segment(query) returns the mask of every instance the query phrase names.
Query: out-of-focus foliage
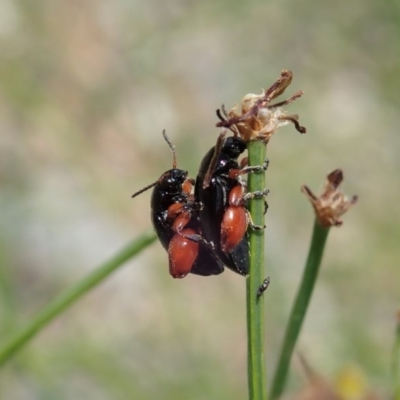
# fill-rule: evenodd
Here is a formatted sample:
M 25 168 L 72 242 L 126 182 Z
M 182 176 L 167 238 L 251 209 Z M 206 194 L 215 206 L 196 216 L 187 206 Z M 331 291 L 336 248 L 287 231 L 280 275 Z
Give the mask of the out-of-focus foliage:
M 149 225 L 149 192 L 131 201 L 130 194 L 153 181 L 171 165 L 171 154 L 160 133 L 164 127 L 177 148 L 178 165 L 194 176 L 202 156 L 214 143 L 218 133 L 214 111 L 224 102 L 228 109 L 248 92 L 258 93 L 275 80 L 284 67 L 294 72 L 293 91 L 303 89 L 306 94 L 287 109 L 299 114 L 309 133 L 300 136 L 291 126 L 280 131 L 269 144 L 267 253 L 267 268 L 272 282 L 266 294 L 268 369 L 274 366 L 285 323 L 304 262 L 313 221 L 312 209 L 299 191 L 304 182 L 317 190 L 327 172 L 341 167 L 345 175 L 345 192 L 359 194 L 359 202 L 344 218 L 344 227 L 331 230 L 320 280 L 298 345 L 318 372 L 328 377 L 348 362 L 359 364 L 375 387 L 389 386 L 390 351 L 394 337 L 394 315 L 400 301 L 400 235 L 399 134 L 400 8 L 398 3 L 374 0 L 326 2 L 304 1 L 235 2 L 189 1 L 43 1 L 2 0 L 0 12 L 0 343 L 64 288 L 72 284 Z M 159 244 L 153 246 L 52 324 L 0 372 L 0 399 L 165 399 L 246 398 L 246 356 L 244 280 L 229 271 L 213 279 L 190 276 L 179 282 L 168 277 L 166 254 Z

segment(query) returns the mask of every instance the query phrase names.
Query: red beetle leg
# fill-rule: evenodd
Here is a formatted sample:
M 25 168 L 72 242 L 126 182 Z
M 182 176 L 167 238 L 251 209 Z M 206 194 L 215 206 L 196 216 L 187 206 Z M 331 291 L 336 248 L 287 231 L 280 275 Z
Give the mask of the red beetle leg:
M 186 204 L 182 203 L 173 203 L 168 207 L 167 214 L 167 218 L 171 220 L 175 220 L 185 209 Z
M 194 185 L 194 179 L 189 178 L 185 180 L 182 185 L 182 190 L 186 195 L 190 195 L 193 189 Z
M 235 179 L 236 178 L 240 175 L 241 170 L 239 169 L 231 169 L 229 172 L 229 178 Z
M 174 278 L 183 278 L 190 272 L 197 257 L 199 249 L 199 243 L 190 240 L 176 233 L 169 243 L 168 251 L 169 261 L 169 269 L 170 275 Z M 191 235 L 196 234 L 194 230 L 190 229 L 185 229 L 181 232 L 186 235 Z
M 172 225 L 172 230 L 178 233 L 180 233 L 189 222 L 191 218 L 191 214 L 188 212 L 183 212 L 177 216 Z
M 182 236 L 192 241 L 198 242 L 202 241 L 202 237 L 192 229 L 184 229 L 186 225 L 190 222 L 192 216 L 190 212 L 191 211 L 182 211 L 176 218 L 173 222 L 171 227 L 173 231 Z
M 225 212 L 223 218 L 221 225 L 221 247 L 223 252 L 228 253 L 232 251 L 240 242 L 243 238 L 247 230 L 248 224 L 248 217 L 246 209 L 244 207 L 234 206 L 229 206 Z
M 245 190 L 243 186 L 244 185 L 239 184 L 238 185 L 231 189 L 230 194 L 229 192 L 228 202 L 230 206 L 241 206 L 243 203 L 243 198 Z
M 240 165 L 241 169 L 242 169 L 248 166 L 248 157 L 245 157 L 241 160 Z
M 249 221 L 247 210 L 242 206 L 245 188 L 240 184 L 231 189 L 228 199 L 229 206 L 224 214 L 221 225 L 221 247 L 224 253 L 230 253 L 240 242 L 246 233 Z

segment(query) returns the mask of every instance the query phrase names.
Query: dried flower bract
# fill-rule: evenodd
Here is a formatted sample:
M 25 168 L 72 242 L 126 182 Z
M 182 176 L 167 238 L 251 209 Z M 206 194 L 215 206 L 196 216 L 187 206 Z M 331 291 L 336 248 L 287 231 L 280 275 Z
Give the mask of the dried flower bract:
M 336 169 L 327 176 L 327 180 L 322 193 L 319 197 L 315 196 L 307 186 L 303 185 L 301 189 L 305 193 L 315 210 L 316 216 L 321 225 L 325 227 L 335 226 L 339 226 L 343 223 L 340 218 L 357 200 L 357 196 L 354 196 L 350 199 L 343 194 L 338 188 L 343 179 L 343 173 L 341 169 Z
M 260 95 L 252 94 L 247 94 L 242 100 L 240 109 L 236 105 L 228 114 L 223 107 L 222 112 L 217 109 L 217 114 L 221 121 L 217 123 L 217 127 L 223 127 L 231 129 L 236 135 L 240 135 L 244 141 L 261 140 L 267 143 L 272 135 L 281 127 L 290 123 L 294 124 L 296 129 L 301 133 L 306 133 L 306 128 L 299 124 L 297 115 L 285 112 L 281 107 L 291 103 L 302 95 L 302 91 L 297 92 L 289 98 L 279 103 L 271 104 L 274 99 L 281 95 L 290 84 L 293 76 L 292 72 L 288 70 L 283 70 L 280 77 L 269 89 L 265 90 Z

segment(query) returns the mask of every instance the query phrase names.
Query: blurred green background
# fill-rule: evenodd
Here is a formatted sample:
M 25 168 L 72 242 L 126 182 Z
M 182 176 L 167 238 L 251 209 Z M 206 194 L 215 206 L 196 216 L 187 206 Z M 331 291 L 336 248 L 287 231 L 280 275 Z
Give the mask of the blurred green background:
M 217 138 L 215 109 L 225 102 L 228 110 L 248 92 L 259 93 L 279 76 L 281 69 L 292 69 L 295 78 L 286 95 L 302 89 L 306 95 L 286 109 L 297 114 L 309 132 L 302 136 L 291 127 L 282 128 L 267 148 L 270 164 L 267 180 L 270 192 L 267 220 L 266 265 L 272 283 L 265 295 L 267 315 L 267 358 L 269 378 L 275 364 L 288 314 L 302 270 L 313 224 L 313 211 L 299 187 L 306 182 L 317 193 L 328 172 L 340 166 L 345 172 L 344 192 L 359 195 L 359 202 L 344 218 L 344 226 L 331 231 L 320 277 L 298 347 L 316 370 L 331 378 L 346 364 L 356 364 L 363 370 L 371 387 L 389 388 L 390 355 L 394 336 L 394 315 L 400 304 L 400 230 L 399 183 L 400 2 L 375 0 L 323 2 L 311 1 L 126 1 L 25 1 L 1 0 L 0 5 L 0 343 L 26 322 L 45 304 L 150 226 L 149 191 L 132 201 L 129 196 L 171 167 L 171 154 L 160 133 L 165 128 L 177 149 L 178 165 L 195 176 L 201 158 Z M 245 304 L 245 279 L 228 271 L 218 277 L 204 278 L 192 275 L 177 281 L 168 276 L 166 253 L 157 242 L 52 323 L 0 371 L 0 398 L 9 400 L 52 399 L 245 399 L 247 395 Z M 301 370 L 294 359 L 290 383 L 292 391 L 300 385 Z

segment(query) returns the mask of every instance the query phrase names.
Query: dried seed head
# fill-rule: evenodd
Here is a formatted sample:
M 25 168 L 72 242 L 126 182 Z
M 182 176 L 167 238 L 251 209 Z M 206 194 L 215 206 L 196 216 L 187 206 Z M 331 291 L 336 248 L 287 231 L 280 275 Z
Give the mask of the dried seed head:
M 252 94 L 247 94 L 242 101 L 240 107 L 236 106 L 228 113 L 227 118 L 218 123 L 217 126 L 229 128 L 241 136 L 244 141 L 261 140 L 267 143 L 272 135 L 281 127 L 290 123 L 294 124 L 296 129 L 301 133 L 305 133 L 307 130 L 298 123 L 298 116 L 294 114 L 289 114 L 282 109 L 281 106 L 289 104 L 301 96 L 303 92 L 299 91 L 286 100 L 275 104 L 271 104 L 272 100 L 281 95 L 290 84 L 293 76 L 292 72 L 288 70 L 283 70 L 280 77 L 269 89 L 265 90 L 260 95 Z
M 339 226 L 343 223 L 340 218 L 357 200 L 357 196 L 354 196 L 350 199 L 343 194 L 338 188 L 343 179 L 343 173 L 341 169 L 336 169 L 327 176 L 327 180 L 322 193 L 319 197 L 315 196 L 311 190 L 307 186 L 303 185 L 301 189 L 305 193 L 315 210 L 316 216 L 320 224 L 325 227 Z

